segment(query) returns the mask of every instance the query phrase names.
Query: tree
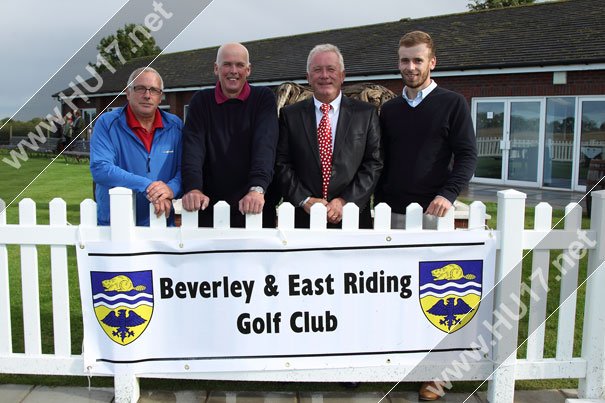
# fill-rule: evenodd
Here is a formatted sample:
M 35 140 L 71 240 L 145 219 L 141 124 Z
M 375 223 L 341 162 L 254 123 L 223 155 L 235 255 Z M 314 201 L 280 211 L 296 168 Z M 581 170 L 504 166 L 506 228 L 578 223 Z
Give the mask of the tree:
M 131 59 L 147 56 L 154 56 L 160 53 L 161 49 L 157 46 L 155 40 L 147 27 L 131 23 L 117 30 L 116 34 L 112 34 L 106 37 L 102 38 L 97 46 L 98 54 L 96 63 L 90 63 L 99 73 L 108 70 L 113 71 Z
M 509 7 L 529 4 L 533 4 L 537 0 L 471 0 L 473 1 L 466 6 L 471 10 L 481 10 L 499 8 Z

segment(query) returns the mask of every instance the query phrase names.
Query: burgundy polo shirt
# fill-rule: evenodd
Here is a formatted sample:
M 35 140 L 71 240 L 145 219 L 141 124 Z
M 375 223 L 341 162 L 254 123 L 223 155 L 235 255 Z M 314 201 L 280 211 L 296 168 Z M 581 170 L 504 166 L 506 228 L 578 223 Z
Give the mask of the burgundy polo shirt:
M 217 104 L 221 104 L 227 101 L 231 98 L 226 97 L 223 92 L 221 87 L 220 82 L 217 82 L 215 89 L 215 99 Z M 235 98 L 241 101 L 245 101 L 249 96 L 251 91 L 250 86 L 246 81 L 239 95 Z

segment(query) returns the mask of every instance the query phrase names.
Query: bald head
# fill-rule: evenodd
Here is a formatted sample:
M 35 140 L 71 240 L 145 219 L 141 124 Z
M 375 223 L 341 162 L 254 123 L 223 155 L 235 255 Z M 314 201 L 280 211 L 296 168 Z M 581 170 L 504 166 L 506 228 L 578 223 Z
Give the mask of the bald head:
M 216 64 L 220 66 L 224 59 L 229 55 L 236 55 L 244 60 L 248 66 L 250 64 L 249 59 L 249 53 L 246 47 L 245 47 L 239 43 L 234 42 L 232 43 L 227 43 L 220 46 L 217 52 Z
M 227 98 L 234 98 L 238 97 L 245 85 L 250 74 L 251 70 L 248 51 L 244 46 L 238 43 L 228 43 L 221 46 L 217 53 L 217 59 L 214 65 L 214 73 L 218 78 L 221 90 Z

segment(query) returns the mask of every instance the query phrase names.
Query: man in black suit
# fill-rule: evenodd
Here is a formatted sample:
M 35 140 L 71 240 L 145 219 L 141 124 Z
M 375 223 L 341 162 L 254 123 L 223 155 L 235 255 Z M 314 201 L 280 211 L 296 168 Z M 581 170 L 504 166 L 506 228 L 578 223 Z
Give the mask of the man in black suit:
M 280 114 L 280 132 L 276 158 L 276 171 L 284 200 L 295 206 L 295 227 L 309 227 L 311 206 L 316 203 L 323 203 L 327 209 L 327 219 L 329 227 L 341 227 L 343 205 L 354 202 L 360 209 L 360 228 L 372 228 L 369 202 L 383 166 L 380 145 L 380 128 L 376 108 L 369 104 L 342 96 L 341 89 L 345 76 L 343 56 L 335 45 L 325 44 L 314 47 L 309 54 L 307 61 L 307 78 L 314 93 L 314 97 L 283 108 Z

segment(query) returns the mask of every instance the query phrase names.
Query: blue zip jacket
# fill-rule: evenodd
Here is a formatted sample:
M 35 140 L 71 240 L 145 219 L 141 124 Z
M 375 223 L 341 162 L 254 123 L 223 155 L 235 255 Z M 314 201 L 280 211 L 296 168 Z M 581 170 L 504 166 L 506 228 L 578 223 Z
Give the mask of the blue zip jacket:
M 181 196 L 181 152 L 182 140 L 181 133 L 183 124 L 180 118 L 175 115 L 160 110 L 164 127 L 155 131 L 150 153 L 148 152 L 142 142 L 129 127 L 126 120 L 126 106 L 103 114 L 97 119 L 91 140 L 90 167 L 92 177 L 96 185 L 95 195 L 97 206 L 97 217 L 98 225 L 109 225 L 110 217 L 109 188 L 118 187 L 131 188 L 136 195 L 136 226 L 149 226 L 149 203 L 146 197 L 146 189 L 152 182 L 160 180 L 167 184 L 172 190 L 176 199 Z M 170 222 L 174 221 L 172 212 Z

